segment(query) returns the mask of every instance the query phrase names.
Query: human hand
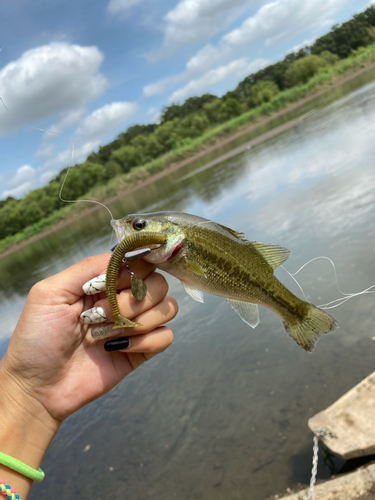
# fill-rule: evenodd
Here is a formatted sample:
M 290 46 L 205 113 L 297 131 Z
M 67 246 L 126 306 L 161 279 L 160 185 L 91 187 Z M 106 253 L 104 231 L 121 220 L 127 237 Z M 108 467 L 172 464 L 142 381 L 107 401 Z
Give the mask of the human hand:
M 132 336 L 132 341 L 126 352 L 105 352 L 103 340 L 95 341 L 87 331 L 92 327 L 79 321 L 81 313 L 95 306 L 103 307 L 110 322 L 111 310 L 104 294 L 89 296 L 84 295 L 82 287 L 85 282 L 103 273 L 111 255 L 107 253 L 86 259 L 62 272 L 38 283 L 32 288 L 6 354 L 0 364 L 0 382 L 21 392 L 26 405 L 32 405 L 31 411 L 40 418 L 52 418 L 58 424 L 68 416 L 89 402 L 108 392 L 121 380 L 144 362 L 167 348 L 174 338 L 171 329 L 161 325 L 171 320 L 177 314 L 177 305 L 174 299 L 166 295 L 168 287 L 164 277 L 154 272 L 154 266 L 143 261 L 137 261 L 132 266 L 134 272 L 146 282 L 149 292 L 144 300 L 136 301 L 130 294 L 130 275 L 125 271 L 120 273 L 118 288 L 124 290 L 118 295 L 121 313 L 125 316 L 143 324 L 142 328 L 126 328 L 126 336 Z

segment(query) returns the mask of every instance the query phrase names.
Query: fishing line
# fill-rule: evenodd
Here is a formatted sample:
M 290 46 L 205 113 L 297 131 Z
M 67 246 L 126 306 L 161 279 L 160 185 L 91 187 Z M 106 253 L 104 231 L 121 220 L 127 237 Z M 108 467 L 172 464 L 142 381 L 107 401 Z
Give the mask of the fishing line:
M 104 204 L 100 202 L 95 200 L 83 199 L 71 200 L 67 200 L 62 198 L 62 191 L 69 173 L 72 167 L 71 164 L 68 168 L 67 172 L 62 183 L 59 194 L 59 199 L 63 202 L 69 203 L 82 202 L 86 202 L 98 204 L 106 209 L 109 213 L 111 217 L 111 219 L 114 219 L 113 215 L 109 208 Z M 74 145 L 72 144 L 73 149 L 71 163 L 74 155 Z M 61 135 L 63 134 L 59 134 L 57 135 Z
M 336 267 L 333 261 L 329 258 L 325 256 L 320 256 L 311 259 L 302 266 L 294 273 L 289 272 L 283 265 L 280 266 L 295 282 L 299 288 L 304 297 L 307 302 L 311 302 L 307 298 L 301 286 L 295 277 L 298 273 L 304 269 L 307 265 L 317 260 L 322 259 L 329 261 L 333 269 L 334 274 L 335 278 L 335 284 L 338 290 L 343 296 L 339 298 L 317 306 L 324 310 L 332 309 L 339 306 L 343 304 L 352 298 L 357 296 L 362 295 L 369 293 L 375 293 L 375 290 L 371 290 L 375 287 L 375 284 L 359 292 L 353 293 L 347 293 L 341 290 L 338 280 L 338 276 L 336 271 Z

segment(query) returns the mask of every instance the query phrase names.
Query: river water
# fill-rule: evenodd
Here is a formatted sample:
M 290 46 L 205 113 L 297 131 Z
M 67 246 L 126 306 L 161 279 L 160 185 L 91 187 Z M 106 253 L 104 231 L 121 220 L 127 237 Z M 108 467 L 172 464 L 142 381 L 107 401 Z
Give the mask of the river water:
M 370 339 L 374 335 L 375 295 L 362 295 L 331 311 L 341 326 L 339 330 L 321 339 L 312 355 L 303 351 L 288 337 L 279 318 L 267 309 L 261 308 L 261 322 L 254 331 L 243 323 L 223 298 L 205 295 L 205 305 L 193 302 L 178 281 L 168 277 L 171 293 L 179 301 L 180 313 L 171 324 L 176 339 L 169 349 L 143 366 L 103 398 L 82 409 L 66 421 L 52 444 L 42 464 L 47 476 L 43 483 L 34 485 L 29 499 L 61 498 L 126 499 L 232 500 L 241 499 L 264 500 L 299 484 L 309 484 L 313 438 L 307 427 L 307 420 L 331 403 L 374 370 L 375 343 Z M 284 267 L 292 272 L 314 257 L 327 256 L 335 262 L 340 288 L 345 292 L 357 292 L 375 284 L 375 83 L 370 83 L 335 102 L 312 112 L 291 129 L 228 160 L 207 168 L 197 165 L 182 169 L 113 204 L 111 208 L 116 219 L 133 212 L 168 210 L 179 210 L 206 217 L 246 233 L 249 239 L 283 245 L 292 251 Z M 108 250 L 111 245 L 111 234 L 107 212 L 100 210 L 0 261 L 0 312 L 2 320 L 1 355 L 5 350 L 28 291 L 33 283 L 62 269 L 86 256 Z M 326 260 L 317 260 L 307 266 L 296 276 L 310 302 L 321 304 L 340 297 L 331 265 Z M 299 289 L 282 268 L 276 274 L 293 292 L 300 295 Z M 318 478 L 329 478 L 330 470 L 320 459 Z M 338 469 L 345 464 L 337 459 L 332 460 Z

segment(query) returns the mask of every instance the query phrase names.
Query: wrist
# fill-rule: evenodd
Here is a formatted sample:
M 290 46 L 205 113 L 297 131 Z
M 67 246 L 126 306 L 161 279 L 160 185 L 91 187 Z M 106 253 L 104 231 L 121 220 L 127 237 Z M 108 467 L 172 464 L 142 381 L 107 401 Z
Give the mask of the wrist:
M 0 371 L 0 451 L 21 461 L 35 469 L 39 468 L 45 453 L 49 446 L 59 427 L 60 423 L 54 419 L 37 399 L 29 394 L 18 384 L 12 378 L 6 375 L 1 366 Z

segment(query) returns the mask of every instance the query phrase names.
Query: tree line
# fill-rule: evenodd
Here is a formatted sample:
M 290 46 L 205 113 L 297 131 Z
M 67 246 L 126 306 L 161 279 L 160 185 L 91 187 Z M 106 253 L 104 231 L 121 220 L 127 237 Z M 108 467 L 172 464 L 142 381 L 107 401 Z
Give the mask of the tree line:
M 90 154 L 85 162 L 76 166 L 71 170 L 64 186 L 64 198 L 69 199 L 76 199 L 82 196 L 95 185 L 104 183 L 113 178 L 179 147 L 200 136 L 208 129 L 237 116 L 270 100 L 281 91 L 305 83 L 323 68 L 331 66 L 341 59 L 347 58 L 352 51 L 375 42 L 375 6 L 370 6 L 364 11 L 355 15 L 348 21 L 340 25 L 333 26 L 330 32 L 317 39 L 312 45 L 289 54 L 282 60 L 246 77 L 234 90 L 228 92 L 220 98 L 208 93 L 198 97 L 190 97 L 182 104 L 174 103 L 162 109 L 160 124 L 135 125 L 130 127 L 109 144 L 99 147 L 98 151 Z M 44 187 L 31 191 L 20 200 L 10 196 L 0 202 L 0 239 L 15 234 L 31 224 L 39 221 L 65 205 L 59 198 L 59 192 L 67 169 L 63 169 L 59 174 Z

